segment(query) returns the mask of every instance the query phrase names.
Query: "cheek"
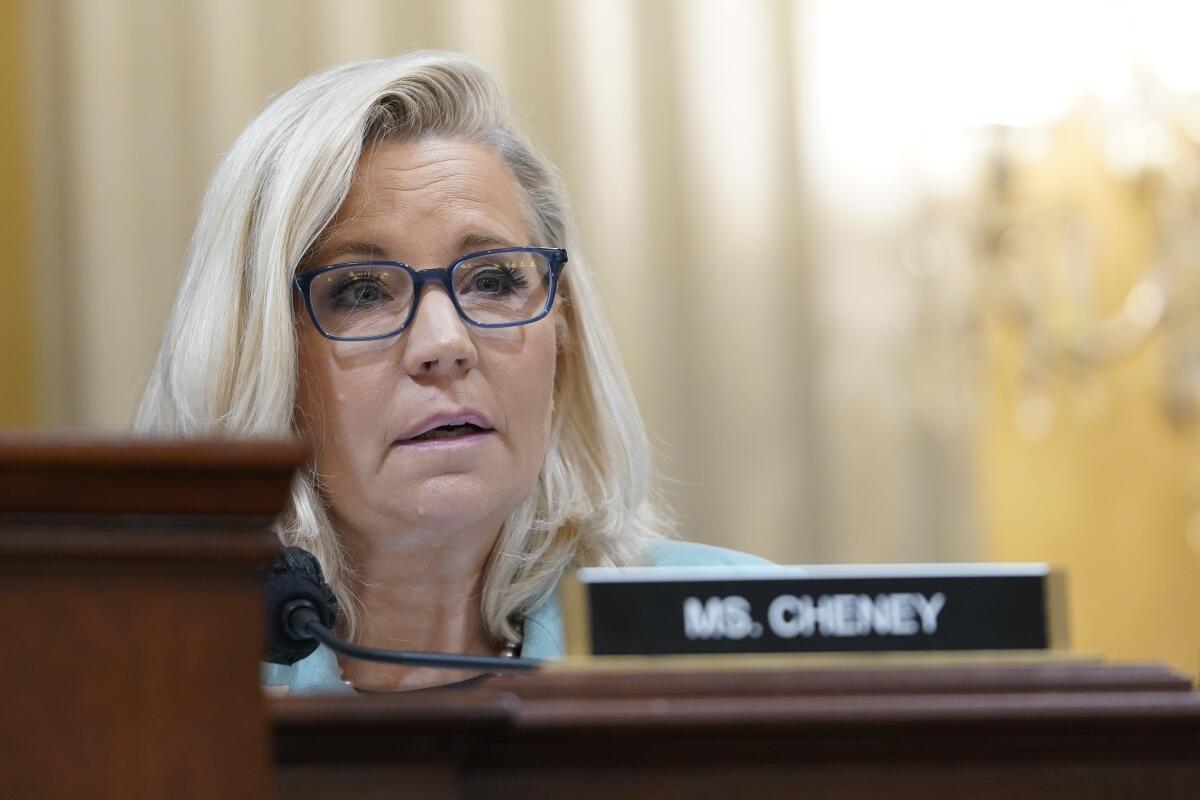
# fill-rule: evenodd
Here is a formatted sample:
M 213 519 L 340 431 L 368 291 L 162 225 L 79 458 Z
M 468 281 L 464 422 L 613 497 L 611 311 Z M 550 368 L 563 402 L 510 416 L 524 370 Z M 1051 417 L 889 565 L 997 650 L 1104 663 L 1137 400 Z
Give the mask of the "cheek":
M 340 437 L 330 435 L 330 431 L 338 428 L 338 420 L 329 418 L 330 411 L 336 407 L 332 393 L 334 382 L 330 364 L 320 345 L 302 341 L 300 348 L 297 407 L 297 425 L 300 434 L 311 448 L 316 469 L 322 475 L 341 474 L 344 468 L 342 454 L 337 444 Z
M 297 408 L 297 424 L 300 432 L 313 448 L 321 473 L 341 472 L 345 470 L 355 442 L 368 436 L 379 407 L 379 388 L 369 370 L 341 370 L 325 339 L 310 342 L 306 337 L 300 345 Z
M 297 406 L 296 423 L 299 431 L 310 444 L 315 447 L 320 444 L 320 432 L 322 427 L 325 387 L 327 383 L 324 367 L 318 359 L 318 351 L 314 347 L 308 336 L 300 336 L 298 345 Z
M 532 464 L 535 472 L 540 466 L 546 451 L 551 425 L 556 364 L 556 355 L 554 328 L 548 325 L 544 334 L 529 342 L 520 362 L 511 369 L 506 377 L 506 394 L 509 399 L 510 413 L 520 429 L 518 436 L 523 463 Z

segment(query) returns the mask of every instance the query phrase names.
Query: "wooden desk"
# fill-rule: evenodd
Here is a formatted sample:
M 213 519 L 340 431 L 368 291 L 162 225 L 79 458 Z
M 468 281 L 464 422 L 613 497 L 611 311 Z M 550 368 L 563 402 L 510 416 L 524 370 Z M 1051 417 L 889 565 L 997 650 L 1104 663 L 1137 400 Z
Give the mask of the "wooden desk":
M 415 797 L 623 799 L 675 797 L 1000 798 L 1200 797 L 1200 699 L 1187 678 L 1155 665 L 1050 664 L 1041 666 L 797 670 L 764 672 L 564 674 L 498 678 L 481 686 L 408 695 L 278 699 L 270 703 L 275 745 L 277 798 L 394 797 L 399 790 Z
M 277 545 L 267 526 L 283 505 L 302 449 L 281 444 L 41 441 L 0 439 L 0 607 L 6 612 L 0 647 L 0 797 L 21 798 L 204 799 L 435 797 L 622 797 L 987 798 L 1200 797 L 1200 699 L 1187 678 L 1154 665 L 1045 664 L 1040 666 L 852 667 L 744 672 L 580 674 L 564 672 L 498 679 L 468 688 L 397 695 L 266 700 L 257 683 L 262 649 L 261 573 Z

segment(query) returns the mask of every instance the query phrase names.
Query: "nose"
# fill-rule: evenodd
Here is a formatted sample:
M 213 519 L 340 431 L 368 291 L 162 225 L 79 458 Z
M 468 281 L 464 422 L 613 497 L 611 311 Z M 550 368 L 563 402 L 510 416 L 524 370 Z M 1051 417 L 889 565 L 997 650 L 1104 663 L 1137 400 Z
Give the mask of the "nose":
M 427 285 L 422 293 L 415 316 L 404 338 L 403 367 L 414 378 L 451 377 L 466 373 L 477 365 L 478 352 L 465 322 L 459 317 L 451 299 L 442 287 Z

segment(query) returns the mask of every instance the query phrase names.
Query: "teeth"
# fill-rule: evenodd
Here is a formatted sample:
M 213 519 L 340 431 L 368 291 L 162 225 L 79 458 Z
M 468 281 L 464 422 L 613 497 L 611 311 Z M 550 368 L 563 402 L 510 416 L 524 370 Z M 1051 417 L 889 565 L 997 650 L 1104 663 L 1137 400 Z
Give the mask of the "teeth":
M 481 430 L 481 429 L 474 425 L 469 423 L 451 426 L 443 426 L 433 429 L 413 438 L 413 441 L 435 440 L 438 439 L 451 438 L 472 433 Z

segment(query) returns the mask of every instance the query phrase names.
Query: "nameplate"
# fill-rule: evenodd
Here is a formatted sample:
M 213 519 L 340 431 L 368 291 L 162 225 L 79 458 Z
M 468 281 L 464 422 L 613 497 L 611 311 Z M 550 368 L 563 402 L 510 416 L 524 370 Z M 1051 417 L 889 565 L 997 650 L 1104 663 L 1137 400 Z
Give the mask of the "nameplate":
M 563 583 L 563 606 L 568 656 L 602 656 L 812 652 L 816 653 L 999 650 L 1042 650 L 1067 646 L 1061 574 L 1044 564 L 929 564 L 898 565 L 583 568 Z

